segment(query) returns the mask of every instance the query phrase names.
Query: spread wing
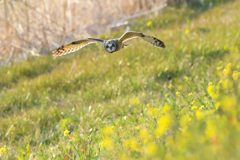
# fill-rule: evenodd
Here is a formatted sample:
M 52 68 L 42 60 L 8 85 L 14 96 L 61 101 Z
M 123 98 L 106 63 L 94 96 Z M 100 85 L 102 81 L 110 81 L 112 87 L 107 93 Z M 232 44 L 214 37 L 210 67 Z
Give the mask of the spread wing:
M 52 50 L 53 56 L 61 56 L 67 54 L 68 54 L 75 51 L 80 49 L 90 44 L 99 42 L 104 43 L 104 40 L 100 39 L 92 38 L 86 38 L 88 39 L 83 39 L 69 43 L 62 46 L 58 48 L 53 51 Z
M 154 37 L 144 34 L 140 32 L 130 31 L 126 32 L 119 38 L 119 43 L 124 43 L 126 41 L 130 40 L 134 38 L 141 38 L 145 41 L 148 42 L 148 43 L 160 48 L 164 48 L 166 47 L 164 43 L 165 42 L 163 42 L 160 40 Z

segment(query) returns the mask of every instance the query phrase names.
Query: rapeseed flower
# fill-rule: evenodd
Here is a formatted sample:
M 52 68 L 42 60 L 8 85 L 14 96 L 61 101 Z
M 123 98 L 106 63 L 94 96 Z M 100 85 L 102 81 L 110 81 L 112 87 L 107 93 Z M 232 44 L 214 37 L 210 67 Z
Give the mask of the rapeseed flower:
M 224 50 L 228 50 L 229 49 L 228 46 L 225 45 L 224 48 Z
M 66 130 L 64 132 L 64 136 L 67 137 L 69 135 L 70 131 Z
M 152 25 L 152 21 L 148 21 L 147 23 L 147 27 L 151 27 Z
M 207 121 L 207 126 L 205 132 L 205 133 L 208 138 L 212 138 L 216 136 L 216 126 L 213 121 Z
M 174 86 L 170 83 L 168 87 L 170 89 Z
M 135 138 L 131 138 L 124 141 L 124 148 L 138 151 L 139 149 L 138 148 L 137 139 Z
M 186 75 L 184 78 L 185 81 L 188 81 L 188 77 Z
M 192 101 L 191 103 L 193 106 L 196 102 L 197 101 Z
M 102 147 L 110 150 L 111 149 L 113 149 L 114 145 L 114 143 L 112 139 L 110 138 L 104 138 L 101 144 Z
M 195 110 L 199 107 L 195 106 L 192 106 L 191 109 L 193 110 Z
M 171 109 L 170 106 L 166 103 L 163 109 L 164 112 L 167 112 Z
M 131 104 L 133 105 L 137 105 L 139 102 L 139 98 L 137 97 L 133 97 L 130 101 Z
M 232 64 L 230 62 L 223 71 L 223 74 L 226 76 L 231 76 L 232 70 Z
M 157 145 L 153 142 L 148 144 L 147 145 L 145 149 L 145 151 L 147 155 L 151 156 L 155 154 L 157 150 Z
M 184 128 L 186 127 L 189 121 L 189 115 L 185 115 L 181 117 L 180 120 L 180 126 Z
M 221 106 L 223 107 L 223 110 L 232 112 L 233 114 L 235 111 L 235 107 L 237 104 L 237 102 L 235 98 L 234 97 L 226 96 L 228 97 L 224 97 L 221 102 Z
M 6 148 L 2 147 L 1 149 L 0 147 L 0 153 L 6 152 Z
M 149 133 L 147 129 L 146 128 L 142 128 L 140 131 L 139 136 L 143 141 L 143 142 L 145 145 L 148 141 L 149 137 Z
M 219 108 L 221 104 L 222 103 L 218 102 L 215 104 L 215 108 L 218 109 L 219 109 Z
M 157 123 L 158 121 L 157 126 L 157 127 L 154 133 L 157 137 L 159 137 L 163 135 L 166 131 L 170 125 L 172 120 L 170 116 L 171 115 L 165 115 L 163 116 L 159 118 L 158 117 Z
M 114 128 L 116 127 L 108 125 L 104 127 L 102 131 L 102 134 L 106 136 L 112 135 L 114 132 Z
M 211 94 L 211 96 L 214 95 L 214 88 L 211 82 L 210 81 L 207 89 L 207 90 L 210 96 Z
M 187 29 L 185 30 L 185 34 L 189 34 L 190 31 Z
M 180 96 L 180 92 L 178 90 L 176 93 L 177 96 Z
M 199 110 L 197 110 L 196 113 L 196 117 L 199 119 L 201 119 L 205 117 L 204 113 L 203 113 Z
M 232 75 L 232 76 L 235 81 L 239 78 L 240 74 L 240 72 L 236 71 L 234 71 Z

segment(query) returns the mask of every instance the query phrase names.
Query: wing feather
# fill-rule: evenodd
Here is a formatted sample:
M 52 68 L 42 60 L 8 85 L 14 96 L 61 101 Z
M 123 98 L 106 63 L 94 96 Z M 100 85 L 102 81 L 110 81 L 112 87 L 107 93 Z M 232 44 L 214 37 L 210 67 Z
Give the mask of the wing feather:
M 52 52 L 54 57 L 65 55 L 78 50 L 90 44 L 99 42 L 104 43 L 104 40 L 100 39 L 92 38 L 88 38 L 86 39 L 81 39 L 77 41 L 72 42 L 64 45 L 58 48 L 53 51 Z
M 164 43 L 165 42 L 163 42 L 160 40 L 154 37 L 144 34 L 140 32 L 128 31 L 129 32 L 125 32 L 119 39 L 119 43 L 123 43 L 134 38 L 141 38 L 145 41 L 148 42 L 148 43 L 160 48 L 164 48 L 166 47 Z

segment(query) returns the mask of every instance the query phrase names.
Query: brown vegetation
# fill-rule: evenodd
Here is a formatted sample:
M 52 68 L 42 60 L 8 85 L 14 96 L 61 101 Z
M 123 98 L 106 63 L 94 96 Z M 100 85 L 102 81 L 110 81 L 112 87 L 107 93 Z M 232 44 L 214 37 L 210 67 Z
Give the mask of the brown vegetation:
M 165 2 L 164 0 L 106 0 L 102 1 L 98 0 L 50 0 L 52 1 L 44 0 L 39 1 L 21 0 L 3 0 L 0 4 L 0 9 L 2 12 L 0 15 L 0 61 L 7 61 L 11 58 L 18 59 L 26 56 L 30 54 L 37 55 L 39 52 L 44 53 L 48 53 L 54 48 L 70 40 L 98 34 L 105 30 L 108 26 L 112 27 L 120 20 L 142 12 L 148 10 L 155 9 Z

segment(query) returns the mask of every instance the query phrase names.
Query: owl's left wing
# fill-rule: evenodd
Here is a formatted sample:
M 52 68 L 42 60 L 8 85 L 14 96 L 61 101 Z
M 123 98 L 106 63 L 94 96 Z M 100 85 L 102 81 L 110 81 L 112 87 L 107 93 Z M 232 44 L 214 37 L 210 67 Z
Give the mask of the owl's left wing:
M 76 51 L 90 44 L 99 42 L 104 43 L 105 41 L 101 39 L 93 38 L 89 38 L 85 39 L 81 39 L 77 41 L 72 42 L 64 45 L 58 48 L 53 51 L 52 50 L 53 56 L 56 56 L 54 57 L 59 56 L 60 56 L 71 53 L 72 52 Z
M 131 31 L 127 31 L 129 32 L 125 32 L 118 40 L 119 40 L 119 43 L 124 43 L 126 41 L 130 40 L 134 38 L 142 38 L 144 41 L 148 42 L 148 43 L 160 48 L 164 48 L 166 47 L 164 43 L 165 42 L 163 42 L 160 40 L 154 37 L 144 34 L 140 32 Z

